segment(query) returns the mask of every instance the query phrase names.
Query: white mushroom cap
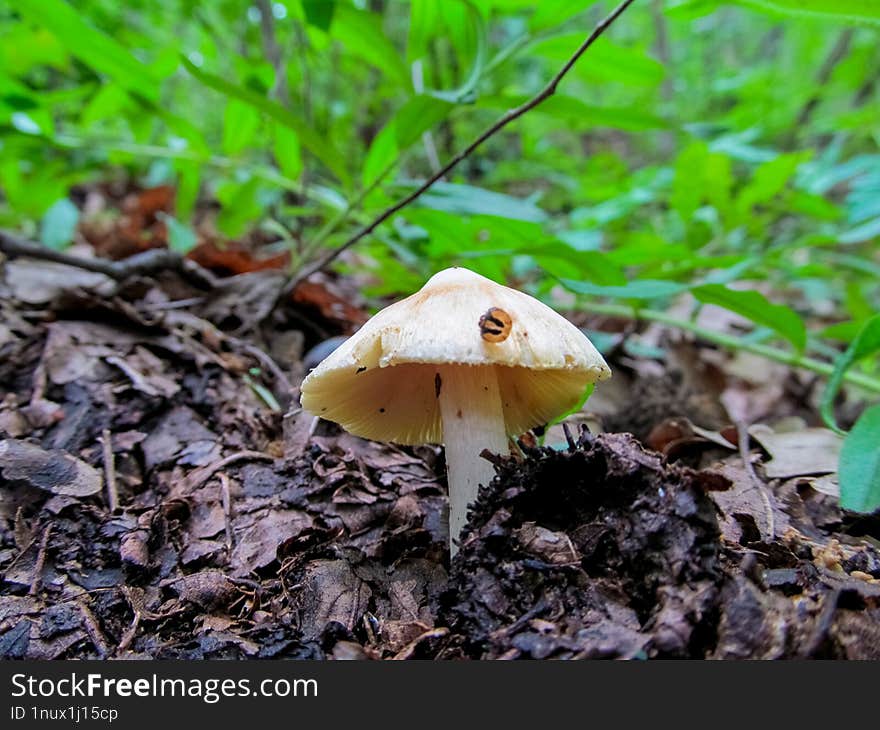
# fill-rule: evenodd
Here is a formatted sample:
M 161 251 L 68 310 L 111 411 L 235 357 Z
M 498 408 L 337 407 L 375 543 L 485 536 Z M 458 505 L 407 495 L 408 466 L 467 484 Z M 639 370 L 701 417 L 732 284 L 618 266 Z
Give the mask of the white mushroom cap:
M 610 377 L 611 371 L 595 347 L 579 329 L 549 307 L 526 294 L 498 284 L 467 269 L 458 267 L 437 272 L 420 291 L 380 311 L 306 377 L 302 384 L 302 406 L 312 413 L 336 422 L 357 436 L 406 444 L 441 443 L 443 434 L 437 388 L 442 387 L 437 366 L 494 368 L 499 382 L 506 432 L 517 436 L 566 412 L 580 401 L 588 384 Z M 484 333 L 482 317 L 493 309 L 509 316 L 503 340 L 492 342 Z

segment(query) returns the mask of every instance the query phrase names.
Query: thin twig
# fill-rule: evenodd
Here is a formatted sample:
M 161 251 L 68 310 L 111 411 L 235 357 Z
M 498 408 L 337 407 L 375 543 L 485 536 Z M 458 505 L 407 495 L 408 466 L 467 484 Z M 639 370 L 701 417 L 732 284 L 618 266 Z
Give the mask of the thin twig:
M 412 192 L 385 210 L 341 245 L 325 254 L 314 262 L 301 268 L 290 280 L 281 291 L 279 301 L 286 299 L 299 283 L 327 266 L 344 252 L 371 233 L 386 220 L 421 196 L 436 182 L 447 175 L 483 143 L 509 124 L 537 106 L 555 93 L 558 85 L 579 59 L 622 13 L 632 4 L 635 0 L 624 0 L 609 15 L 598 23 L 590 34 L 542 90 L 533 97 L 519 106 L 508 111 L 447 163 L 428 178 Z
M 86 605 L 84 601 L 78 601 L 77 604 L 81 613 L 85 630 L 99 654 L 100 658 L 106 658 L 110 653 L 109 644 L 100 627 L 96 618 L 90 608 Z
M 746 471 L 754 488 L 759 491 L 765 510 L 766 518 L 767 542 L 771 542 L 776 538 L 775 516 L 771 499 L 767 486 L 757 474 L 752 463 L 749 450 L 749 436 L 747 424 L 742 421 L 736 421 L 738 450 Z
M 222 504 L 224 515 L 227 553 L 231 554 L 234 544 L 234 533 L 232 527 L 232 519 L 231 496 L 230 482 L 229 478 L 224 472 L 220 472 L 219 477 L 221 488 Z
M 101 438 L 105 479 L 107 491 L 108 510 L 112 513 L 115 513 L 118 507 L 118 493 L 115 468 L 115 463 L 112 445 L 112 436 L 109 429 L 103 429 Z
M 218 279 L 211 273 L 193 261 L 183 257 L 180 253 L 167 249 L 151 249 L 119 261 L 97 258 L 86 258 L 51 249 L 34 242 L 26 240 L 8 231 L 0 230 L 0 251 L 11 258 L 26 257 L 63 264 L 84 270 L 102 274 L 116 281 L 123 281 L 133 276 L 154 274 L 166 270 L 174 270 L 195 285 L 208 290 L 218 287 Z
M 195 469 L 186 477 L 185 484 L 187 492 L 197 489 L 200 487 L 219 470 L 239 461 L 255 460 L 260 461 L 273 461 L 274 457 L 268 454 L 252 450 L 243 450 L 229 455 L 214 462 L 208 465 Z
M 50 523 L 44 530 L 42 535 L 34 568 L 34 572 L 28 594 L 30 596 L 36 596 L 39 591 L 42 584 L 42 574 L 45 564 L 46 557 L 49 539 L 51 534 L 52 526 Z
M 133 614 L 132 622 L 122 636 L 116 648 L 116 655 L 120 654 L 128 649 L 135 637 L 143 616 L 141 609 L 142 601 L 136 601 L 131 588 L 127 586 L 123 585 L 121 589 L 132 610 Z

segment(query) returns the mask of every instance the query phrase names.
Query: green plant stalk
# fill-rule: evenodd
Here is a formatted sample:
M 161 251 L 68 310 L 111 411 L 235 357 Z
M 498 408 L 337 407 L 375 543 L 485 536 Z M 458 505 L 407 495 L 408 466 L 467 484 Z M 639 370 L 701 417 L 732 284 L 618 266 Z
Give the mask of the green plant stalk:
M 680 319 L 658 310 L 642 309 L 620 304 L 588 302 L 581 302 L 582 309 L 592 313 L 655 322 L 693 333 L 702 339 L 727 348 L 749 352 L 773 361 L 813 372 L 829 378 L 834 370 L 834 365 L 789 351 L 753 342 L 704 328 L 690 321 Z M 848 383 L 874 393 L 880 394 L 880 380 L 860 373 L 848 371 L 843 378 Z

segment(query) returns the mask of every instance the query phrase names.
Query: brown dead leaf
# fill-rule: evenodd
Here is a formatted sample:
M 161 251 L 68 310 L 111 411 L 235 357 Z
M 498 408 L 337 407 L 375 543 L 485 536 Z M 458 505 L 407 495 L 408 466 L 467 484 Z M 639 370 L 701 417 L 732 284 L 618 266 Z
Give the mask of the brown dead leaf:
M 102 487 L 102 478 L 100 473 L 88 464 L 66 452 L 59 450 L 47 451 L 35 445 L 11 439 L 0 440 L 0 471 L 9 482 L 18 482 L 59 495 L 75 497 L 86 497 L 100 492 Z
M 305 637 L 312 639 L 317 638 L 329 622 L 337 622 L 351 632 L 367 609 L 371 591 L 368 585 L 356 575 L 347 561 L 339 560 L 317 560 L 307 564 L 302 582 L 303 586 L 300 598 L 301 629 Z
M 767 425 L 755 424 L 749 430 L 749 435 L 756 439 L 773 458 L 764 465 L 765 472 L 769 478 L 788 478 L 798 476 L 835 473 L 837 470 L 842 442 L 842 438 L 829 429 L 821 428 L 807 428 L 798 431 L 781 433 L 775 431 Z
M 19 301 L 34 305 L 54 302 L 65 293 L 78 289 L 101 296 L 109 295 L 116 291 L 117 285 L 115 281 L 106 275 L 52 262 L 36 262 L 24 259 L 5 262 L 4 266 L 6 279 L 14 297 Z
M 236 544 L 231 557 L 231 564 L 242 574 L 261 569 L 276 560 L 278 547 L 284 543 L 295 538 L 305 529 L 311 526 L 312 520 L 306 513 L 296 510 L 277 510 L 256 515 L 250 527 L 246 528 L 243 533 L 238 534 L 239 529 L 236 525 Z

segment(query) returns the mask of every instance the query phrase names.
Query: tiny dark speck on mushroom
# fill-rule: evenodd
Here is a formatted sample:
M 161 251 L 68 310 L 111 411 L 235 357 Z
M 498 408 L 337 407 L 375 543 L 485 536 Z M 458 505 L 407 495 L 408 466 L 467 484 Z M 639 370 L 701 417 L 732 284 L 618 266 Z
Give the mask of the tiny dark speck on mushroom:
M 379 409 L 380 414 L 381 413 L 385 413 L 385 410 L 387 410 L 383 407 Z
M 435 384 L 435 398 L 439 398 L 442 386 L 442 381 L 441 377 L 439 373 L 435 373 L 434 386 Z
M 457 416 L 458 418 L 462 418 L 463 414 L 461 409 L 460 408 L 457 412 Z
M 367 370 L 367 367 L 365 366 L 360 366 L 362 367 L 358 367 L 356 371 L 356 374 L 358 374 Z

